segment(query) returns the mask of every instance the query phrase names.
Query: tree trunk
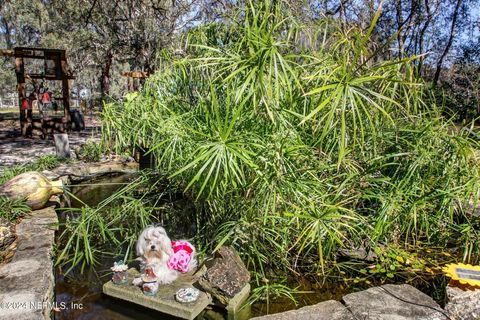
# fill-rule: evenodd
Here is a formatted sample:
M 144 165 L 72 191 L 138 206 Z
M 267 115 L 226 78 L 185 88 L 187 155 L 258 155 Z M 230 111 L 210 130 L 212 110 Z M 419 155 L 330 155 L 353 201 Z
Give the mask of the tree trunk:
M 113 60 L 113 56 L 110 50 L 107 54 L 105 59 L 105 63 L 102 69 L 100 80 L 100 86 L 101 94 L 102 98 L 105 98 L 110 92 L 110 75 L 111 67 Z
M 396 11 L 396 20 L 398 33 L 397 37 L 398 45 L 398 55 L 399 57 L 403 57 L 404 49 L 404 40 L 401 29 L 402 28 L 404 23 L 402 15 L 402 4 L 401 0 L 397 0 L 396 3 L 395 7 Z
M 427 19 L 421 29 L 419 36 L 419 52 L 415 54 L 424 54 L 424 40 L 425 34 L 432 20 L 432 15 L 430 7 L 429 0 L 424 0 L 425 8 L 427 12 Z M 421 75 L 422 70 L 425 57 L 421 57 L 418 66 L 418 75 L 422 76 Z
M 9 24 L 7 20 L 3 17 L 1 19 L 5 32 L 4 30 L 5 41 L 8 49 L 12 49 L 13 47 L 13 45 L 11 37 L 11 29 Z
M 455 30 L 456 24 L 462 1 L 463 0 L 457 0 L 455 8 L 453 14 L 452 19 L 452 23 L 451 25 L 449 38 L 446 46 L 440 58 L 437 63 L 436 70 L 433 82 L 433 85 L 436 86 L 438 82 L 443 62 L 449 51 L 453 42 L 453 41 L 455 34 Z

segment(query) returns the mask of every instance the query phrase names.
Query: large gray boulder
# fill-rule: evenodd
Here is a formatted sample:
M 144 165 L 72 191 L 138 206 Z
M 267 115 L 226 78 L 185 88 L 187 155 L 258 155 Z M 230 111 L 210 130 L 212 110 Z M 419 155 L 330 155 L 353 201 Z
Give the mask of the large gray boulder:
M 209 260 L 205 263 L 207 270 L 203 276 L 198 281 L 201 287 L 207 292 L 217 299 L 219 303 L 225 306 L 229 304 L 230 300 L 240 293 L 249 282 L 250 280 L 250 274 L 235 250 L 231 247 L 220 247 L 215 253 L 213 259 Z
M 303 307 L 297 310 L 293 310 L 281 313 L 258 317 L 251 319 L 252 320 L 353 320 L 355 319 L 345 306 L 343 306 L 339 301 L 330 300 L 310 306 Z
M 480 319 L 480 288 L 471 286 L 459 284 L 455 286 L 447 285 L 447 294 L 448 302 L 445 309 L 450 315 L 456 319 L 467 320 L 473 320 Z
M 343 297 L 343 301 L 345 305 L 354 315 L 356 319 L 383 320 L 404 320 L 408 319 L 423 320 L 439 320 L 448 319 L 445 312 L 441 308 L 432 298 L 413 287 L 404 283 L 403 285 L 384 285 L 380 287 L 375 287 L 359 292 L 349 294 Z

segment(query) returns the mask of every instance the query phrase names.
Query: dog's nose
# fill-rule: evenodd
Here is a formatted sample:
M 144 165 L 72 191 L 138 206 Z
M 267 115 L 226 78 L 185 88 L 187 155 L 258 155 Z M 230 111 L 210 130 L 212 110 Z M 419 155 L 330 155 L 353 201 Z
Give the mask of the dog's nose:
M 151 245 L 151 250 L 155 250 L 155 245 Z

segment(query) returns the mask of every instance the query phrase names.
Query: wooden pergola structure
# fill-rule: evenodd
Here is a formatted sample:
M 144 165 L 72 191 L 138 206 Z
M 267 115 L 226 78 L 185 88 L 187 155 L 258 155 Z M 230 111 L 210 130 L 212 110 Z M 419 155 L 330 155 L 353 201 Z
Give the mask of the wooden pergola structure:
M 138 90 L 138 83 L 134 80 L 138 79 L 138 81 L 141 81 L 141 79 L 145 79 L 149 77 L 150 73 L 142 71 L 128 71 L 122 73 L 122 76 L 127 77 L 127 89 L 130 93 L 131 92 Z
M 75 78 L 68 69 L 68 67 L 65 50 L 40 48 L 16 47 L 11 55 L 15 58 L 15 66 L 20 113 L 21 132 L 23 136 L 31 136 L 35 128 L 41 130 L 43 137 L 48 132 L 63 132 L 68 131 L 71 127 L 69 82 L 68 81 Z M 64 112 L 62 118 L 46 118 L 42 116 L 40 119 L 33 119 L 31 107 L 26 113 L 22 111 L 22 101 L 29 98 L 26 95 L 26 79 L 37 80 L 48 80 L 61 81 L 63 106 Z M 44 61 L 43 73 L 25 73 L 25 58 L 32 59 L 40 59 Z

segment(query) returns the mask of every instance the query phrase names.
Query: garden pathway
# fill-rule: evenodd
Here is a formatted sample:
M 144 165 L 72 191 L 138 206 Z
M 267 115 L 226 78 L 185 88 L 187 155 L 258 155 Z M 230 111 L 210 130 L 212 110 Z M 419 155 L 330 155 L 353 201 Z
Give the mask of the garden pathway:
M 0 174 L 6 168 L 17 165 L 29 163 L 42 156 L 55 154 L 55 147 L 53 139 L 43 140 L 39 138 L 24 138 L 20 136 L 18 131 L 0 131 Z M 97 127 L 90 127 L 85 130 L 80 132 L 69 132 L 69 137 L 70 147 L 72 151 L 78 146 L 83 145 L 88 139 L 92 139 L 96 141 L 100 140 L 100 129 Z

